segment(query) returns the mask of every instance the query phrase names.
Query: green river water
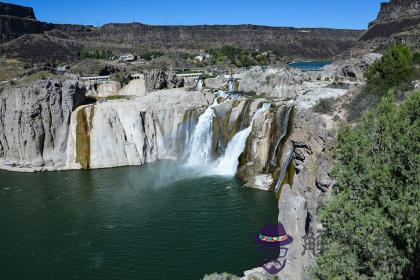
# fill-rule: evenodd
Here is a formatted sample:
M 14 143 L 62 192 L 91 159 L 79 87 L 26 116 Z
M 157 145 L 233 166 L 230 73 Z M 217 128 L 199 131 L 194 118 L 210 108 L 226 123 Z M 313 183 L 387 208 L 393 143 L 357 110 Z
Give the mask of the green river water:
M 0 171 L 0 279 L 197 279 L 211 272 L 226 272 L 242 275 L 243 271 L 257 266 L 261 258 L 255 238 L 261 228 L 268 223 L 275 223 L 277 219 L 276 202 L 274 194 L 243 187 L 243 183 L 233 178 L 195 176 L 193 170 L 185 170 L 170 162 L 162 162 L 141 167 L 129 167 L 88 171 L 70 171 L 26 174 Z

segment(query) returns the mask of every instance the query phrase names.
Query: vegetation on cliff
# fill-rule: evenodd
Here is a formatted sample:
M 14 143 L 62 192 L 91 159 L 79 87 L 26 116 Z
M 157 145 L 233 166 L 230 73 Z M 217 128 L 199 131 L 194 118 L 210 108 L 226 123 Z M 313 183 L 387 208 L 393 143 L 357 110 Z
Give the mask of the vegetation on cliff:
M 407 47 L 396 45 L 388 52 L 380 62 L 374 64 L 368 71 L 368 87 L 374 85 L 378 93 L 385 92 L 378 106 L 363 116 L 359 123 L 354 127 L 347 125 L 340 129 L 335 150 L 335 166 L 333 170 L 333 176 L 337 182 L 333 199 L 324 207 L 320 209 L 320 217 L 325 229 L 322 238 L 322 249 L 317 261 L 317 266 L 314 270 L 314 279 L 414 279 L 420 272 L 418 261 L 420 257 L 420 140 L 420 91 L 415 91 L 407 94 L 404 101 L 398 104 L 396 91 L 406 80 L 406 75 L 410 70 L 409 64 L 412 57 Z
M 247 67 L 257 65 L 268 65 L 270 62 L 270 57 L 269 52 L 261 52 L 247 49 L 243 49 L 228 45 L 226 45 L 219 49 L 212 49 L 207 51 L 212 55 L 211 63 L 214 64 L 226 63 L 230 63 L 238 67 Z
M 416 65 L 418 62 L 418 53 L 413 54 L 411 50 L 408 46 L 401 44 L 395 44 L 385 49 L 383 57 L 371 65 L 366 72 L 365 75 L 367 82 L 361 93 L 357 95 L 349 104 L 348 108 L 349 112 L 348 121 L 353 122 L 360 118 L 362 114 L 378 105 L 383 95 L 387 93 L 389 89 L 394 88 L 396 91 L 399 98 L 405 94 L 402 93 L 407 92 L 413 88 L 412 80 L 420 79 L 420 69 Z
M 413 77 L 414 71 L 412 67 L 413 59 L 413 54 L 408 46 L 400 44 L 396 44 L 389 48 L 385 53 L 382 58 L 371 65 L 365 75 L 367 79 L 367 84 L 364 92 L 377 94 L 381 95 L 387 92 L 387 90 L 393 87 L 399 87 L 406 90 L 409 86 L 409 82 Z

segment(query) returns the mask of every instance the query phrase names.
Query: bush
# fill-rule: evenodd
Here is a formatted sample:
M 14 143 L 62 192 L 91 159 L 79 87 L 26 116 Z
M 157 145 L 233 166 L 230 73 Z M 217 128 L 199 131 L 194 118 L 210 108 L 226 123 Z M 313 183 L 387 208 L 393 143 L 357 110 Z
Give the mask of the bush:
M 316 112 L 322 114 L 328 114 L 333 112 L 333 107 L 335 100 L 332 98 L 328 98 L 326 99 L 320 99 L 313 108 L 314 112 Z
M 207 50 L 207 52 L 211 54 L 212 58 L 211 62 L 214 64 L 229 63 L 233 64 L 238 67 L 248 67 L 256 65 L 264 66 L 269 64 L 269 53 L 261 53 L 257 51 L 253 51 L 248 49 L 243 49 L 228 45 L 226 45 L 219 49 Z
M 418 52 L 417 52 L 413 54 L 413 63 L 418 64 L 420 64 L 420 53 Z
M 147 61 L 151 61 L 151 60 L 159 57 L 164 55 L 164 53 L 160 51 L 150 50 L 140 50 L 139 52 L 140 58 L 145 60 Z
M 398 86 L 406 86 L 412 75 L 413 71 L 412 69 L 413 55 L 409 47 L 401 44 L 395 44 L 386 51 L 381 59 L 375 62 L 370 66 L 365 74 L 367 81 L 365 92 L 381 95 L 387 92 L 391 88 Z
M 119 81 L 122 86 L 128 84 L 131 80 L 132 79 L 131 75 L 127 74 L 123 72 L 117 72 L 119 73 L 115 73 L 112 75 L 112 79 L 115 81 Z
M 79 53 L 79 57 L 83 59 L 89 58 L 94 59 L 108 59 L 113 56 L 113 55 L 112 51 L 108 50 L 84 50 Z
M 366 114 L 355 128 L 348 125 L 339 130 L 335 152 L 336 165 L 333 170 L 333 176 L 337 182 L 333 199 L 319 211 L 321 221 L 325 228 L 322 238 L 322 253 L 317 259 L 317 266 L 313 272 L 313 279 L 413 279 L 420 274 L 420 268 L 418 263 L 420 251 L 420 178 L 419 174 L 420 160 L 420 92 L 411 93 L 398 107 L 396 103 L 395 91 L 390 90 L 382 99 L 379 105 L 371 112 Z

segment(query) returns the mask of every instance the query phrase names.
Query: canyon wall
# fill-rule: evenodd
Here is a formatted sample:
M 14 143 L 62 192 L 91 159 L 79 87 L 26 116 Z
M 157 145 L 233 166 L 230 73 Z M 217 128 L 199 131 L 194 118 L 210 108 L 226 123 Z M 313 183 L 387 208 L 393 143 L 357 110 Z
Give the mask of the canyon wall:
M 3 168 L 11 168 L 16 167 L 33 169 L 56 169 L 64 166 L 66 162 L 65 154 L 72 111 L 81 105 L 86 103 L 85 90 L 80 82 L 70 81 L 39 81 L 27 86 L 7 88 L 2 90 L 0 94 L 0 162 Z
M 360 41 L 376 40 L 393 37 L 398 40 L 403 40 L 409 43 L 419 43 L 418 32 L 420 28 L 420 4 L 418 0 L 391 0 L 390 2 L 382 3 L 377 19 L 369 24 L 369 29 L 361 36 Z
M 0 30 L 2 35 L 0 43 L 5 43 L 26 34 L 44 34 L 52 39 L 57 37 L 47 31 L 56 30 L 60 31 L 68 36 L 68 40 L 58 42 L 66 46 L 93 46 L 99 43 L 114 47 L 124 45 L 126 48 L 136 50 L 139 44 L 148 47 L 162 49 L 196 50 L 220 47 L 227 44 L 247 48 L 278 51 L 279 55 L 316 59 L 332 57 L 353 46 L 362 32 L 361 30 L 354 30 L 319 28 L 300 28 L 245 25 L 207 25 L 185 26 L 157 26 L 138 23 L 116 24 L 107 24 L 101 27 L 65 24 L 57 24 L 47 23 L 36 20 L 32 8 L 2 3 L 0 7 Z M 0 54 L 7 55 L 14 55 L 13 48 L 0 48 Z M 40 41 L 39 37 L 28 36 L 26 41 L 31 40 Z M 44 41 L 44 44 L 38 45 L 37 48 L 48 47 L 48 43 Z M 13 42 L 13 47 L 25 43 L 21 41 Z

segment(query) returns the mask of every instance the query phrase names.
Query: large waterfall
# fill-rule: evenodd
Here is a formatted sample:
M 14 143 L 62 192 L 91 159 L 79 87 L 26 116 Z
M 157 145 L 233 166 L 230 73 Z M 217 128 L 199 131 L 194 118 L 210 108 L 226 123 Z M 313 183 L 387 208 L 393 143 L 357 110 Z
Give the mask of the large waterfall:
M 251 132 L 253 124 L 256 118 L 264 112 L 270 108 L 271 104 L 265 102 L 262 107 L 255 113 L 253 117 L 250 125 L 245 129 L 237 133 L 232 139 L 229 143 L 225 153 L 214 165 L 209 172 L 210 174 L 228 176 L 233 176 L 236 174 L 237 168 L 239 164 L 239 158 L 245 148 L 247 139 Z
M 186 163 L 189 166 L 206 166 L 211 160 L 212 136 L 212 131 L 213 119 L 215 116 L 213 108 L 218 105 L 217 97 L 213 104 L 206 109 L 204 113 L 200 116 L 191 138 L 188 142 L 186 157 L 187 158 Z

